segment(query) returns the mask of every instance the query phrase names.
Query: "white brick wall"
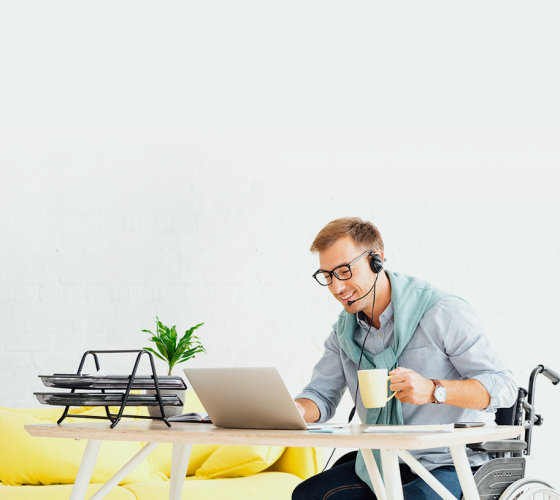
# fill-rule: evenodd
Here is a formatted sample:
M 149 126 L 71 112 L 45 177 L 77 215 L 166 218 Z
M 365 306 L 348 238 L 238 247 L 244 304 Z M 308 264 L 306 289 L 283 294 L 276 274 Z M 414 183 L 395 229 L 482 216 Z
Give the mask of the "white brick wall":
M 86 6 L 34 3 L 32 20 L 26 6 L 0 6 L 0 62 L 5 76 L 0 80 L 0 405 L 35 406 L 32 392 L 42 390 L 37 374 L 75 370 L 83 350 L 143 347 L 156 316 L 183 329 L 203 321 L 200 336 L 210 354 L 194 359 L 192 366 L 276 365 L 294 394 L 306 383 L 339 308 L 310 278 L 318 262 L 307 250 L 315 234 L 330 219 L 353 214 L 374 221 L 384 234 L 389 268 L 422 277 L 467 299 L 481 313 L 489 335 L 512 366 L 518 383 L 526 386 L 530 370 L 540 362 L 559 370 L 557 313 L 560 248 L 557 188 L 560 75 L 556 61 L 558 5 L 546 0 L 530 11 L 516 4 L 471 2 L 467 8 L 446 3 L 383 5 L 359 3 L 344 11 L 330 3 L 282 3 L 281 9 L 250 2 L 223 3 L 217 11 L 201 5 L 162 7 L 121 2 L 108 17 Z M 543 380 L 538 385 L 537 406 L 547 422 L 535 431 L 533 473 L 554 482 L 559 442 L 560 389 Z M 131 359 L 106 359 L 110 370 L 127 370 Z M 338 415 L 343 419 L 349 402 L 345 400 Z

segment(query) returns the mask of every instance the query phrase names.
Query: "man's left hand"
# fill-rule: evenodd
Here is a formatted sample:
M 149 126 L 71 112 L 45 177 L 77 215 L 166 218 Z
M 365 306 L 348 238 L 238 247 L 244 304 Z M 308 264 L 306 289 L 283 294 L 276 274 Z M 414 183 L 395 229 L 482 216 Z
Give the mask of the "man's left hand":
M 433 402 L 434 398 L 433 394 L 435 389 L 435 385 L 431 380 L 427 379 L 410 369 L 400 367 L 390 371 L 391 380 L 390 391 L 398 391 L 395 396 L 398 399 L 403 403 L 409 403 L 417 405 L 421 405 Z

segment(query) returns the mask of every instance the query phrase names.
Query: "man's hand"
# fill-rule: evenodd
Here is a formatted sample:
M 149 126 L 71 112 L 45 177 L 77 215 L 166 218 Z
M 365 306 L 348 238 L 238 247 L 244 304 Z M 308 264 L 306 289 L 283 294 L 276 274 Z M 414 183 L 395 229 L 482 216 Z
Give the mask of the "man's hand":
M 301 398 L 296 400 L 295 401 L 296 406 L 303 418 L 305 422 L 309 423 L 316 422 L 320 417 L 320 411 L 316 404 L 311 400 L 305 398 Z
M 410 369 L 400 367 L 390 371 L 391 380 L 390 391 L 398 391 L 395 397 L 403 403 L 409 403 L 417 405 L 421 405 L 433 402 L 434 398 L 433 394 L 435 389 L 435 385 L 431 380 L 427 379 Z
M 404 403 L 409 403 L 419 405 L 435 402 L 433 394 L 435 390 L 435 385 L 431 380 L 427 379 L 410 369 L 399 367 L 389 373 L 392 378 L 390 388 L 391 391 L 400 391 L 394 396 Z M 445 404 L 464 408 L 468 408 L 481 410 L 487 408 L 490 403 L 491 399 L 489 394 L 482 383 L 475 379 L 459 380 L 439 380 L 445 386 L 447 393 Z

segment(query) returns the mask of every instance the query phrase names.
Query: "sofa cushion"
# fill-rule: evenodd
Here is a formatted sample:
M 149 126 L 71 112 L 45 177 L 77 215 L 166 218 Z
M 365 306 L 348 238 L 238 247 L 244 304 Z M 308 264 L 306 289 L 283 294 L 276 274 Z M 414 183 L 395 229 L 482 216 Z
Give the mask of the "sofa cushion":
M 201 480 L 195 476 L 186 478 L 181 499 L 196 500 L 220 499 L 235 500 L 245 500 L 249 499 L 256 500 L 285 500 L 291 498 L 292 493 L 296 486 L 301 483 L 301 479 L 291 474 L 276 472 L 264 472 L 248 477 L 217 479 L 211 481 Z M 123 486 L 134 494 L 138 500 L 169 500 L 169 482 L 151 483 L 136 483 Z
M 238 477 L 251 475 L 261 471 L 272 465 L 283 454 L 284 448 L 278 447 L 259 447 L 237 446 L 203 445 L 194 444 L 192 448 L 187 471 L 187 476 L 197 475 L 201 478 L 230 477 Z M 154 471 L 162 473 L 170 478 L 171 470 L 172 444 L 161 444 L 148 456 L 152 459 Z M 205 412 L 204 408 L 194 391 L 186 391 L 183 413 L 196 412 Z M 178 423 L 176 425 L 190 425 Z M 198 472 L 201 468 L 202 472 Z
M 0 476 L 0 480 L 6 485 L 37 485 L 70 484 L 74 482 L 88 440 L 77 441 L 72 439 L 32 437 L 25 430 L 24 425 L 46 424 L 56 422 L 57 415 L 50 415 L 46 418 L 39 418 L 29 415 L 26 410 L 0 408 Z M 105 483 L 142 448 L 142 444 L 133 442 L 104 441 L 92 477 L 92 483 Z M 152 466 L 151 460 L 147 458 L 128 474 L 120 484 L 132 482 L 155 480 L 164 481 L 159 475 L 151 474 Z
M 279 459 L 285 449 L 284 447 L 274 446 L 226 446 L 224 445 L 215 450 L 212 454 L 196 472 L 196 477 L 203 479 L 230 478 L 249 476 L 262 471 L 270 466 Z
M 149 457 L 152 461 L 153 465 L 153 471 L 164 474 L 168 479 L 171 475 L 172 443 L 161 443 L 155 450 L 150 453 Z M 195 444 L 192 448 L 187 471 L 188 476 L 194 475 L 196 472 L 202 465 L 221 445 L 201 445 Z
M 0 483 L 0 498 L 3 500 L 69 500 L 73 485 L 32 486 L 5 486 Z M 134 494 L 122 487 L 118 486 L 105 496 L 105 500 L 138 500 Z M 96 492 L 101 488 L 102 484 L 92 484 L 88 487 L 85 498 L 87 500 Z

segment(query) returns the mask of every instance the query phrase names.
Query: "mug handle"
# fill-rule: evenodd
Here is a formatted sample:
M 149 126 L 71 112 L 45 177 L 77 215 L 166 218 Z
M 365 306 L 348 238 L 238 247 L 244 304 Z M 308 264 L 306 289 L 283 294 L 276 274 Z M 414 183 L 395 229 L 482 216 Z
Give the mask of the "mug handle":
M 387 402 L 395 396 L 396 392 L 396 391 L 392 393 L 392 395 L 387 398 L 386 401 Z M 387 379 L 387 383 L 388 382 L 390 381 L 392 377 L 390 375 Z

